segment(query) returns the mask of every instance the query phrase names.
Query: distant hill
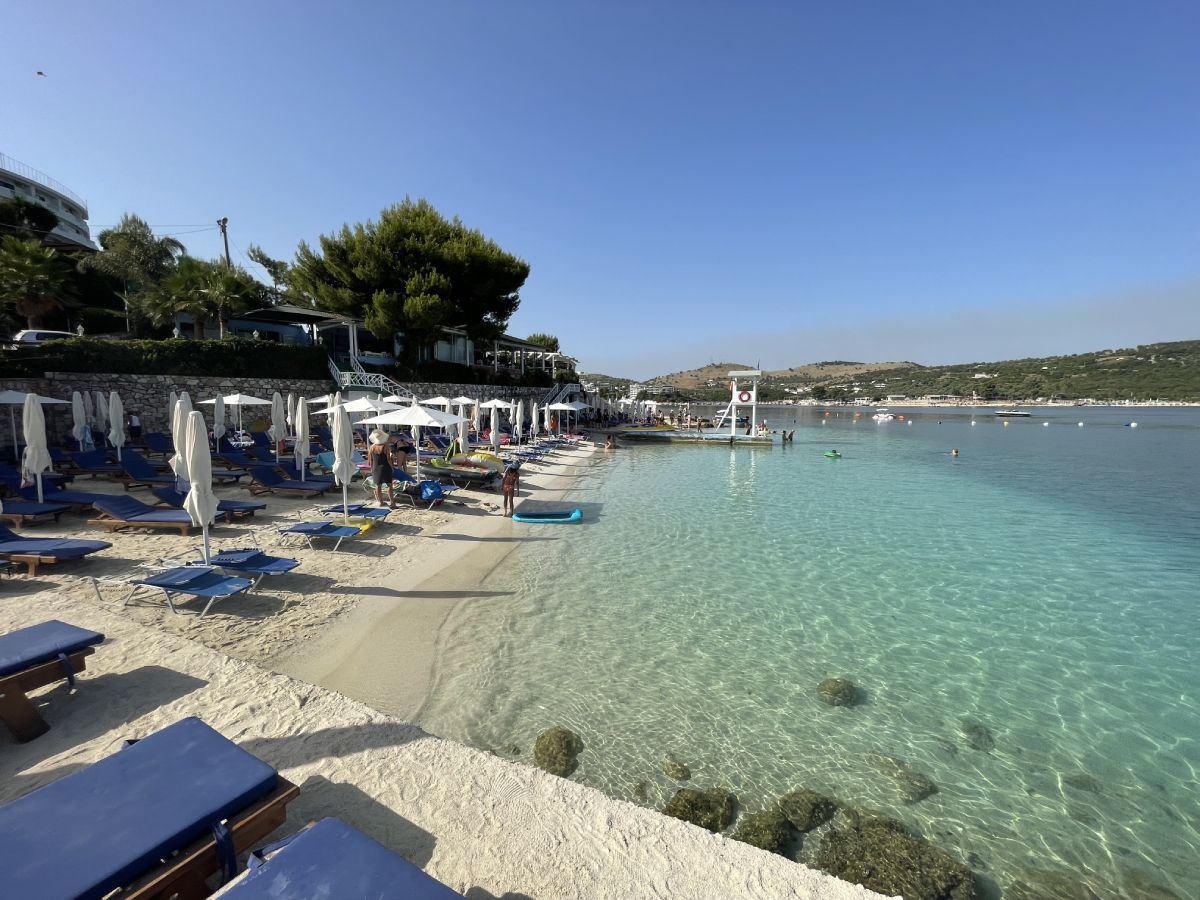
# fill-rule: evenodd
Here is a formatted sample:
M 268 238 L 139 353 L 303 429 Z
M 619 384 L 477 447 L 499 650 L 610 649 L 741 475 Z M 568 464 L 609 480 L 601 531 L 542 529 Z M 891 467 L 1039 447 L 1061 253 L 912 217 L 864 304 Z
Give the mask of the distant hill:
M 973 395 L 1017 400 L 1043 398 L 1112 400 L 1200 400 L 1200 340 L 1150 344 L 1078 354 L 983 363 L 971 363 L 943 366 L 894 368 L 873 371 L 869 379 L 859 379 L 859 387 L 843 378 L 824 384 L 856 396 L 903 395 L 911 397 L 946 394 L 969 398 Z
M 1015 400 L 1064 399 L 1200 401 L 1200 340 L 1150 344 L 1071 355 L 926 367 L 914 362 L 886 362 L 868 363 L 839 360 L 824 361 L 764 372 L 759 396 L 765 400 L 814 396 L 831 398 L 944 395 Z M 715 401 L 728 398 L 728 371 L 754 367 L 738 362 L 722 362 L 646 380 L 647 386 L 669 388 L 668 398 Z M 581 375 L 584 380 L 626 386 L 634 380 L 601 375 Z

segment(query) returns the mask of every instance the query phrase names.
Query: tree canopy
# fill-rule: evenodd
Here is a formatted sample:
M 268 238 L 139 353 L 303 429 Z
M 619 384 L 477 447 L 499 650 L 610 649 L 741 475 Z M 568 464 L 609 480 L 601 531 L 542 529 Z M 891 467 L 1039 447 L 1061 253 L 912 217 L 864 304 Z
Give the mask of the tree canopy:
M 519 292 L 529 274 L 529 265 L 456 218 L 448 220 L 426 201 L 408 199 L 381 212 L 379 220 L 345 226 L 337 233 L 320 237 L 317 250 L 302 241 L 288 275 L 289 288 L 319 307 L 347 315 L 363 317 L 368 328 L 377 336 L 388 337 L 399 330 L 406 335 L 405 354 L 411 356 L 419 344 L 430 339 L 444 326 L 462 327 L 473 340 L 493 339 L 501 334 L 520 303 Z
M 531 343 L 537 344 L 552 352 L 558 352 L 560 349 L 560 343 L 557 336 L 545 333 L 532 333 L 525 339 Z
M 0 234 L 28 240 L 44 241 L 49 233 L 59 225 L 59 219 L 53 212 L 45 207 L 17 197 L 0 200 Z
M 25 318 L 28 328 L 41 328 L 46 316 L 75 307 L 75 263 L 71 258 L 43 245 L 38 240 L 22 239 L 13 235 L 0 236 L 0 296 L 6 304 L 11 303 L 17 314 Z
M 197 259 L 186 255 L 179 259 L 173 271 L 154 287 L 139 294 L 137 301 L 140 311 L 157 326 L 171 325 L 182 312 L 191 316 L 196 338 L 202 337 L 205 323 L 213 318 L 218 321 L 220 336 L 224 336 L 225 322 L 232 316 L 264 301 L 265 288 L 242 269 L 227 267 L 223 261 Z

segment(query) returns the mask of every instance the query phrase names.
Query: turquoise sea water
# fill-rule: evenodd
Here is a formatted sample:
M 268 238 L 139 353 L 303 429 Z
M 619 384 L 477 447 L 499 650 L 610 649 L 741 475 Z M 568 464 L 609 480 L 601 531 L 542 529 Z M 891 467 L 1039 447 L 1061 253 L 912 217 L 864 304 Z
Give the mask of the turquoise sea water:
M 794 444 L 770 449 L 644 446 L 594 454 L 574 496 L 588 516 L 583 526 L 529 526 L 519 533 L 549 539 L 522 544 L 490 578 L 488 597 L 459 608 L 448 633 L 434 693 L 419 718 L 432 732 L 528 761 L 536 735 L 557 723 L 579 732 L 586 744 L 575 779 L 619 797 L 660 807 L 676 788 L 660 771 L 667 754 L 691 765 L 693 786 L 727 786 L 747 811 L 800 786 L 834 794 L 845 803 L 887 811 L 982 873 L 993 896 L 1019 879 L 1084 881 L 1103 898 L 1132 895 L 1135 885 L 1159 884 L 1181 897 L 1200 896 L 1200 461 L 1200 410 L 1061 410 L 1010 422 L 949 411 L 911 411 L 914 425 L 801 413 Z M 939 793 L 908 805 L 872 754 L 897 757 L 935 780 Z M 816 683 L 829 676 L 852 677 L 868 698 L 854 709 L 825 707 L 813 696 Z M 985 724 L 995 739 L 991 752 L 971 748 L 960 729 L 964 718 Z M 767 412 L 773 427 L 792 427 L 792 412 Z M 840 461 L 822 457 L 827 447 L 842 451 Z

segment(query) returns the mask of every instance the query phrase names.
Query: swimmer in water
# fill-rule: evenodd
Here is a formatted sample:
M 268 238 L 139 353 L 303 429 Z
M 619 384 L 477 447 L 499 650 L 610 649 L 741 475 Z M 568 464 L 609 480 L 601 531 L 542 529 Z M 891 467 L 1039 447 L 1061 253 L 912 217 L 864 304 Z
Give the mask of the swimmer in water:
M 959 456 L 959 452 L 957 448 L 955 448 L 951 450 L 951 454 L 949 454 L 953 457 L 957 457 Z

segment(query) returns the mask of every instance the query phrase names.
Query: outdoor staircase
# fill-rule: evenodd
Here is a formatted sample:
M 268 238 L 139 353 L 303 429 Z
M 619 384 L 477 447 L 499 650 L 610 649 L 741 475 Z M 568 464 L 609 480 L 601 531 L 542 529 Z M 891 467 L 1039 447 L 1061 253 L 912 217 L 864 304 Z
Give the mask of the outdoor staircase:
M 581 386 L 577 383 L 568 383 L 553 386 L 547 393 L 543 401 L 544 406 L 564 401 L 566 397 L 583 392 Z
M 348 370 L 341 369 L 335 359 L 331 355 L 328 360 L 330 374 L 340 390 L 353 390 L 377 392 L 380 396 L 393 395 L 409 398 L 415 403 L 418 399 L 415 394 L 405 387 L 392 379 L 380 373 L 367 372 L 354 357 L 347 357 Z

